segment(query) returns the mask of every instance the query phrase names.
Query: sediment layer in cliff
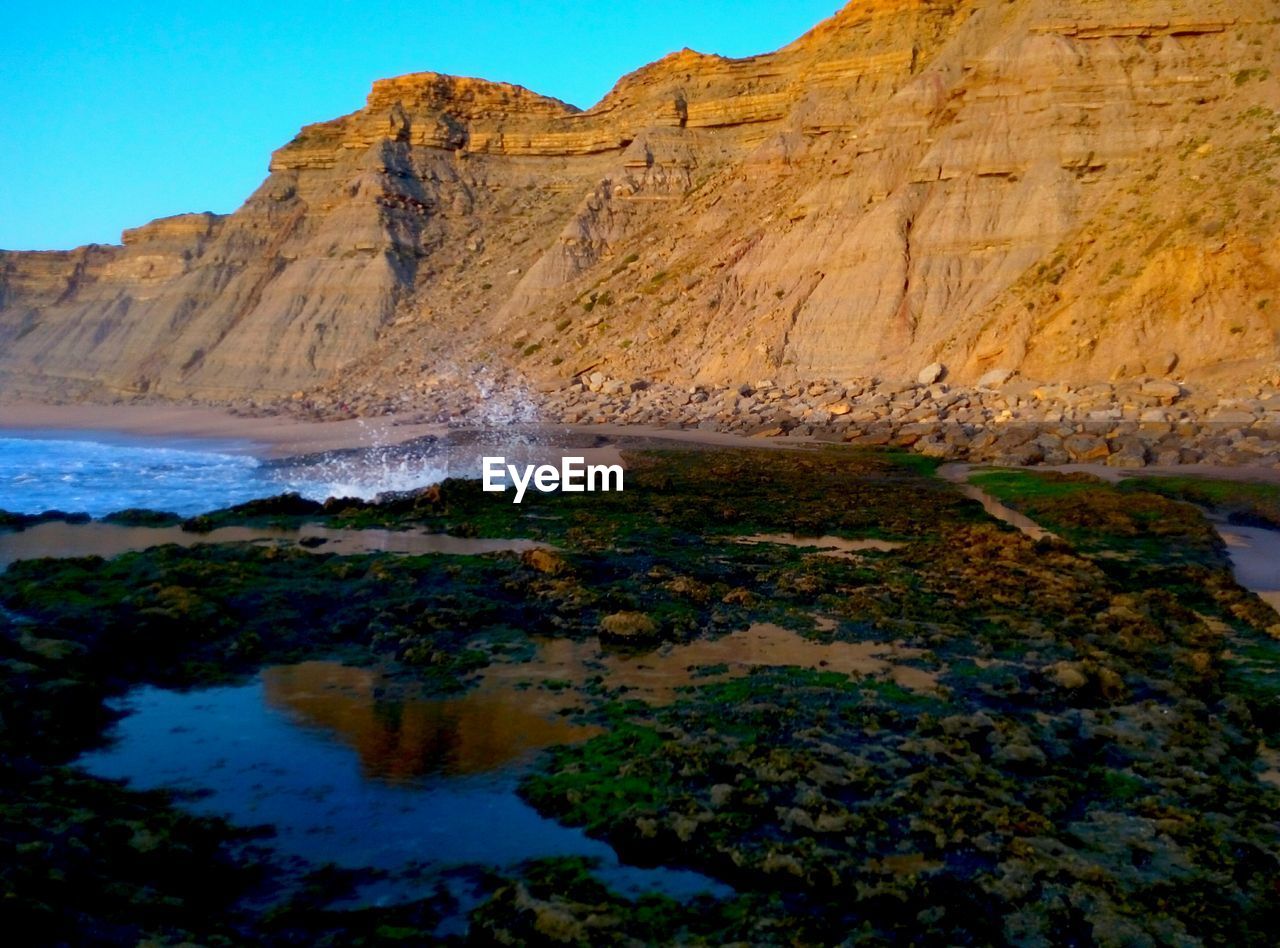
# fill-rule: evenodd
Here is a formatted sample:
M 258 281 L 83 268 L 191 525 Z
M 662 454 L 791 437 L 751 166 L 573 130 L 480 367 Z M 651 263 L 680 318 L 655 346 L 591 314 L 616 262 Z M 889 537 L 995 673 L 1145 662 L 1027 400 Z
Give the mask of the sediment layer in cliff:
M 126 231 L 122 245 L 52 253 L 0 253 L 0 389 L 60 397 L 124 392 L 234 400 L 356 388 L 412 393 L 420 381 L 481 366 L 512 366 L 537 381 L 596 371 L 685 382 L 908 374 L 939 360 L 963 381 L 997 368 L 1074 382 L 1166 373 L 1238 381 L 1280 359 L 1280 0 L 1240 3 L 1175 0 L 879 0 L 855 3 L 777 53 L 736 60 L 684 50 L 635 72 L 586 112 L 513 85 L 422 73 L 376 82 L 363 110 L 307 128 L 273 156 L 267 181 L 232 215 L 185 214 Z

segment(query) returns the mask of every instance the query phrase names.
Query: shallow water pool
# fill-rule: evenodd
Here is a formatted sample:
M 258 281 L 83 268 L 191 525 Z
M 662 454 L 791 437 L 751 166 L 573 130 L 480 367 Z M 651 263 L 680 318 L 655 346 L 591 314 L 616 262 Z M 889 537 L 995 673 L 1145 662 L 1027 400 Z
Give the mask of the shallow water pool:
M 503 869 L 532 858 L 573 855 L 598 859 L 600 880 L 625 895 L 659 892 L 683 900 L 699 893 L 728 894 L 728 888 L 694 872 L 624 866 L 610 846 L 538 814 L 515 793 L 520 777 L 543 747 L 586 739 L 596 730 L 529 710 L 518 693 L 477 693 L 446 699 L 425 698 L 372 672 L 325 661 L 269 668 L 248 683 L 181 693 L 147 686 L 131 692 L 121 705 L 127 714 L 116 726 L 112 745 L 79 758 L 79 766 L 99 777 L 127 780 L 136 789 L 170 789 L 193 794 L 181 805 L 197 813 L 221 816 L 243 826 L 269 825 L 277 833 L 269 844 L 284 855 L 355 869 L 368 867 L 394 874 L 394 884 L 379 883 L 372 900 L 385 903 L 424 896 L 451 869 L 476 866 Z

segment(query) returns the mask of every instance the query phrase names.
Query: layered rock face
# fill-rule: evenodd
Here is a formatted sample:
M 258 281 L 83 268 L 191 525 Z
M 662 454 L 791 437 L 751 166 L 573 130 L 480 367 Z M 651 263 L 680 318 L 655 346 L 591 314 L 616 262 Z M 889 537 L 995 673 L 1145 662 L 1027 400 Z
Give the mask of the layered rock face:
M 422 73 L 376 83 L 362 111 L 307 128 L 272 157 L 270 177 L 234 215 L 181 215 L 125 232 L 123 246 L 0 255 L 0 389 L 45 397 L 132 393 L 234 400 L 360 389 L 407 394 L 483 366 L 513 368 L 538 382 L 598 371 L 681 383 L 909 375 L 937 360 L 962 382 L 999 369 L 1074 383 L 1164 374 L 1238 384 L 1280 359 L 1280 0 L 1217 0 L 862 0 L 779 52 L 735 61 L 683 50 L 628 76 L 588 112 L 510 85 Z

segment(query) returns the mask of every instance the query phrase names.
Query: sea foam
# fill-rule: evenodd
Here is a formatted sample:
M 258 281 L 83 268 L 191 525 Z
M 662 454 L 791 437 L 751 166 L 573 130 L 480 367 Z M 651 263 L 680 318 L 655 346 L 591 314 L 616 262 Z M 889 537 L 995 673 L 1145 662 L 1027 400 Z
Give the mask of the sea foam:
M 391 456 L 387 451 L 349 452 L 328 462 L 294 465 L 287 461 L 262 462 L 251 454 L 246 443 L 222 441 L 140 439 L 95 432 L 0 433 L 0 510 L 32 514 L 50 510 L 84 512 L 96 517 L 127 508 L 162 510 L 188 516 L 290 491 L 321 501 L 333 495 L 371 499 L 381 492 L 408 490 L 429 485 L 443 479 L 445 469 L 422 457 Z

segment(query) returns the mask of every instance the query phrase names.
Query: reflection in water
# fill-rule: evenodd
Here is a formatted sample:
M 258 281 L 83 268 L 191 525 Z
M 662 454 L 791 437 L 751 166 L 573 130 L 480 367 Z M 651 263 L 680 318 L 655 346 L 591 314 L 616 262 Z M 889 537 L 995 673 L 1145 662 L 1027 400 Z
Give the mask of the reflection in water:
M 531 751 L 557 736 L 580 740 L 589 730 L 533 719 L 530 711 L 501 723 L 497 705 L 463 700 L 434 703 L 421 695 L 381 701 L 382 686 L 372 672 L 313 662 L 301 667 L 272 669 L 248 684 L 181 693 L 150 687 L 135 689 L 124 702 L 125 717 L 113 728 L 113 745 L 80 757 L 78 765 L 100 777 L 128 780 L 135 789 L 163 788 L 199 794 L 180 803 L 195 812 L 222 815 L 238 825 L 270 825 L 276 832 L 270 843 L 277 851 L 318 864 L 381 869 L 394 875 L 366 896 L 386 902 L 423 897 L 452 867 L 476 865 L 505 869 L 530 858 L 570 855 L 598 858 L 600 880 L 628 896 L 657 891 L 682 899 L 703 891 L 725 896 L 729 889 L 695 872 L 623 866 L 611 846 L 540 815 L 515 792 Z M 488 739 L 481 733 L 490 722 L 500 733 Z
M 1274 608 L 1280 611 L 1280 532 L 1263 528 L 1231 525 L 1216 523 L 1216 527 L 1227 544 L 1237 581 L 1257 594 Z
M 365 775 L 397 783 L 426 775 L 460 776 L 489 772 L 547 746 L 585 740 L 599 730 L 534 713 L 519 693 L 473 692 L 452 700 L 429 700 L 407 696 L 381 695 L 376 672 L 324 662 L 312 662 L 272 668 L 262 673 L 266 702 L 301 724 L 324 729 L 357 751 Z
M 1042 527 L 1029 517 L 1000 502 L 976 485 L 966 483 L 957 485 L 960 493 L 969 498 L 978 501 L 989 515 L 1015 528 L 1033 540 L 1055 537 L 1055 535 Z
M 628 688 L 639 698 L 658 703 L 674 702 L 681 687 L 740 677 L 759 667 L 801 667 L 861 676 L 886 676 L 906 688 L 927 692 L 937 690 L 936 674 L 904 663 L 924 657 L 924 651 L 900 645 L 880 642 L 816 642 L 773 624 L 757 624 L 748 629 L 715 639 L 704 639 L 640 654 L 607 649 L 595 638 L 584 642 L 562 639 L 540 639 L 538 654 L 533 663 L 490 666 L 484 673 L 482 690 L 506 683 L 555 679 L 581 684 L 595 676 L 602 676 L 604 688 Z M 714 674 L 706 674 L 708 668 L 718 669 Z
M 98 522 L 77 525 L 50 521 L 18 532 L 0 531 L 0 571 L 16 560 L 49 557 L 101 556 L 107 558 L 168 544 L 190 547 L 198 545 L 224 543 L 271 543 L 297 545 L 309 540 L 302 548 L 315 552 L 348 555 L 369 553 L 471 555 L 545 548 L 545 544 L 524 540 L 460 538 L 446 535 L 411 531 L 333 529 L 314 524 L 305 524 L 297 529 L 245 527 L 224 527 L 205 533 L 187 532 L 176 526 L 163 528 L 131 527 Z
M 905 547 L 905 543 L 874 539 L 850 539 L 833 536 L 807 536 L 790 533 L 788 534 L 762 534 L 742 538 L 738 542 L 755 543 L 769 543 L 804 548 L 815 548 L 820 553 L 826 555 L 842 555 L 868 551 L 889 552 Z
M 980 503 L 990 516 L 1015 528 L 1033 540 L 1056 537 L 1053 533 L 1045 529 L 1029 517 L 1002 503 L 976 485 L 969 483 L 968 479 L 978 468 L 974 465 L 958 463 L 942 464 L 937 470 L 937 475 L 956 485 L 961 494 Z

